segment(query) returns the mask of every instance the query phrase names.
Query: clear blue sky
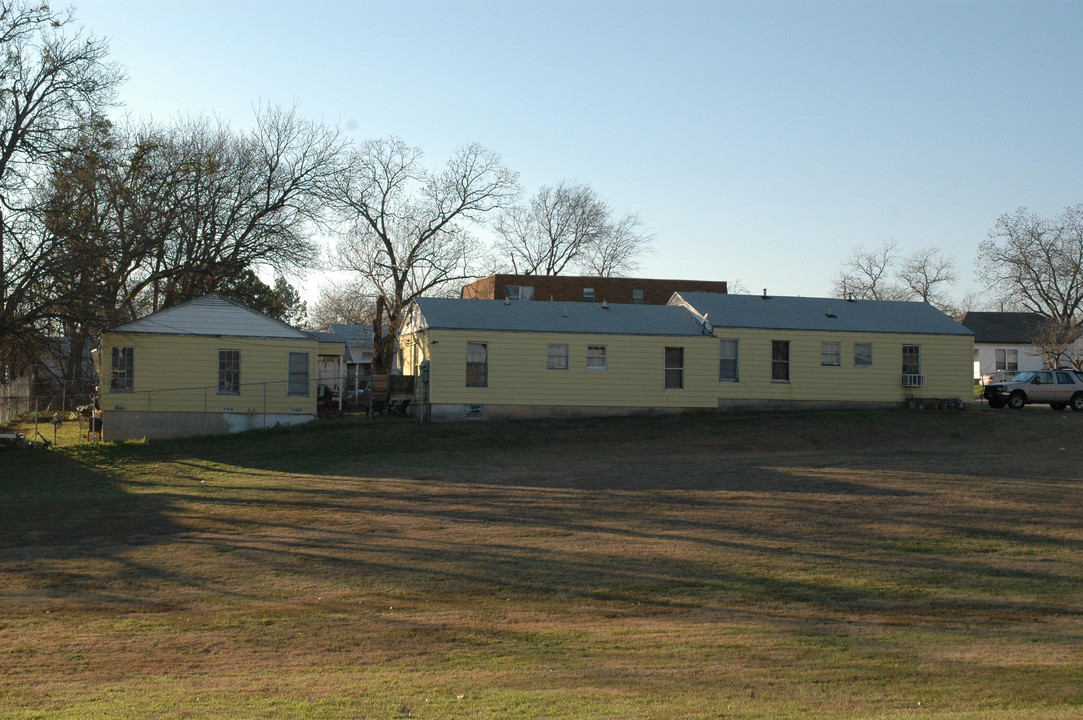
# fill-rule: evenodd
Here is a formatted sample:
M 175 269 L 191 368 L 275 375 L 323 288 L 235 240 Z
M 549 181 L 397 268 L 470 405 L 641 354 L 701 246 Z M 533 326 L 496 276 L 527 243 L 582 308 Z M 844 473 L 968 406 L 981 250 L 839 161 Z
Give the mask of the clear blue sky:
M 1023 205 L 1048 216 L 1083 199 L 1083 3 L 1072 0 L 737 2 L 508 0 L 504 2 L 348 2 L 73 0 L 78 20 L 91 32 L 109 39 L 113 56 L 130 75 L 120 95 L 130 115 L 164 120 L 184 114 L 216 114 L 240 128 L 250 124 L 255 103 L 298 104 L 305 115 L 344 127 L 357 140 L 395 134 L 423 149 L 430 164 L 441 165 L 454 146 L 477 141 L 501 154 L 529 192 L 564 179 L 587 182 L 619 212 L 638 211 L 657 239 L 638 276 L 740 281 L 755 293 L 827 296 L 835 273 L 854 245 L 877 246 L 893 238 L 904 252 L 937 245 L 954 258 L 963 278 L 956 295 L 970 288 L 976 248 L 1000 215 Z

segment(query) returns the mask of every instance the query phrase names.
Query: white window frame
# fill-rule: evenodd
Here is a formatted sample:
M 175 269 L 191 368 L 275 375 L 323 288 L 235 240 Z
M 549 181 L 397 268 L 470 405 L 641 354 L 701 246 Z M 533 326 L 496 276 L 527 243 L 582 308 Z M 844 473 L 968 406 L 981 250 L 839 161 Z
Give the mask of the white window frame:
M 466 346 L 466 387 L 488 387 L 488 375 L 489 363 L 488 342 L 467 341 Z M 483 359 L 471 361 L 471 353 L 472 345 L 477 353 L 478 347 L 483 353 Z M 471 365 L 475 365 L 479 367 L 478 378 L 475 382 L 471 382 Z
M 823 341 L 821 344 L 821 366 L 841 366 L 841 342 Z
M 111 371 L 110 392 L 134 392 L 134 346 L 113 346 L 111 350 Z
M 586 347 L 586 370 L 601 371 L 607 370 L 608 358 L 607 346 L 592 346 Z M 597 362 L 600 358 L 600 364 Z
M 669 390 L 683 390 L 684 352 L 684 347 L 668 346 L 664 348 L 664 357 L 663 361 L 664 369 L 664 389 Z M 671 383 L 671 374 L 675 379 L 675 383 Z
M 1018 350 L 1014 348 L 996 348 L 994 352 L 994 357 L 995 371 L 1018 372 Z M 1011 359 L 1014 355 L 1014 361 Z
M 873 367 L 873 343 L 854 343 L 854 367 Z M 868 361 L 866 362 L 861 362 L 859 358 L 863 357 L 858 349 L 862 347 L 867 347 L 868 349 L 867 355 Z
M 904 344 L 902 347 L 902 375 L 908 375 L 919 376 L 922 374 L 921 367 L 921 345 L 917 344 Z M 916 348 L 917 365 L 907 365 L 907 348 Z
M 310 374 L 311 358 L 309 352 L 289 351 L 287 361 L 287 396 L 310 396 Z M 303 377 L 301 370 L 294 367 L 294 362 L 300 358 L 304 360 Z
M 552 370 L 569 370 L 569 344 L 548 344 L 547 349 L 547 369 Z
M 738 339 L 732 338 L 720 338 L 719 361 L 719 382 L 739 382 L 740 374 L 740 343 Z M 728 361 L 733 361 L 733 370 L 732 377 L 727 377 L 724 371 L 724 363 Z M 731 343 L 734 351 L 732 358 L 723 355 L 723 348 L 726 348 L 727 343 Z
M 791 364 L 790 341 L 771 340 L 771 381 L 781 383 L 789 383 L 791 374 L 790 369 Z M 776 347 L 784 347 L 785 351 L 785 358 L 776 358 Z M 777 377 L 776 369 L 783 369 L 785 377 Z
M 588 288 L 584 287 L 583 290 L 583 302 L 595 302 L 595 293 L 593 288 Z
M 632 304 L 645 304 L 645 296 L 643 288 L 636 288 L 632 290 Z
M 218 395 L 241 395 L 241 351 L 237 349 L 218 349 Z M 235 357 L 235 363 L 231 362 Z
M 534 300 L 534 286 L 507 285 L 505 288 L 505 298 L 513 300 L 522 300 L 527 301 Z

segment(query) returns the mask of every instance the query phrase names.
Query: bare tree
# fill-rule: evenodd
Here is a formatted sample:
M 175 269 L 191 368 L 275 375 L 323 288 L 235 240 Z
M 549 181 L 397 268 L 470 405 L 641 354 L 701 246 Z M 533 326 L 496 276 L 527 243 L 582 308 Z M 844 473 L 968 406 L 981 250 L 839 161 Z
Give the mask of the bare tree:
M 9 341 L 13 334 L 25 332 L 39 299 L 26 293 L 32 282 L 16 283 L 18 292 L 12 294 L 11 269 L 17 265 L 19 272 L 33 272 L 43 256 L 38 227 L 15 216 L 28 211 L 31 191 L 39 180 L 44 162 L 66 151 L 70 142 L 89 124 L 97 122 L 102 110 L 112 102 L 114 91 L 123 78 L 118 67 L 107 62 L 108 44 L 73 28 L 72 11 L 53 12 L 46 3 L 17 0 L 0 0 L 0 363 L 5 362 L 11 350 Z
M 370 294 L 366 294 L 366 289 L 360 282 L 333 283 L 320 286 L 317 300 L 308 311 L 307 327 L 312 330 L 325 330 L 332 324 L 365 324 L 371 322 L 375 311 L 375 298 Z
M 900 260 L 898 244 L 894 241 L 890 241 L 877 248 L 868 251 L 862 246 L 855 247 L 835 278 L 834 296 L 842 298 L 928 302 L 944 312 L 954 315 L 955 307 L 945 288 L 958 281 L 953 259 L 946 257 L 939 248 L 927 248 L 918 250 Z
M 1083 326 L 1077 323 L 1060 321 L 1053 319 L 1047 319 L 1037 330 L 1032 340 L 1048 367 L 1055 368 L 1063 366 L 1063 361 L 1071 362 L 1077 369 L 1083 370 L 1083 351 L 1078 344 L 1083 335 Z
M 850 256 L 836 275 L 834 293 L 836 297 L 879 300 L 895 300 L 904 299 L 906 294 L 905 289 L 892 282 L 892 266 L 898 256 L 898 247 L 896 241 L 890 241 L 877 248 L 868 251 L 861 245 L 852 250 Z
M 897 276 L 913 298 L 929 303 L 946 312 L 953 309 L 952 302 L 944 288 L 953 285 L 958 279 L 953 260 L 947 257 L 937 248 L 925 248 L 916 251 L 905 258 L 897 272 Z
M 979 247 L 977 266 L 979 274 L 989 288 L 1004 296 L 1012 303 L 1061 323 L 1076 323 L 1083 303 L 1083 204 L 1068 207 L 1054 218 L 1044 218 L 1023 208 L 1001 216 L 987 238 Z
M 555 187 L 542 186 L 526 206 L 511 209 L 502 216 L 496 228 L 501 238 L 500 250 L 510 261 L 516 273 L 524 274 L 559 275 L 571 263 L 577 260 L 603 237 L 607 231 L 609 208 L 588 185 L 562 182 Z
M 610 208 L 589 185 L 563 182 L 554 187 L 542 186 L 527 205 L 508 208 L 498 219 L 496 230 L 500 238 L 496 248 L 497 255 L 505 259 L 516 274 L 558 275 L 571 268 L 603 276 L 629 272 L 637 267 L 637 259 L 649 246 L 652 236 L 642 230 L 642 221 L 638 215 L 628 214 L 618 220 L 613 220 Z
M 647 251 L 654 235 L 644 231 L 642 221 L 639 215 L 630 213 L 616 221 L 607 224 L 606 232 L 585 252 L 581 264 L 589 274 L 604 277 L 610 277 L 630 274 L 639 268 L 638 258 Z
M 970 290 L 964 293 L 956 304 L 954 308 L 953 316 L 958 317 L 968 312 L 975 311 L 985 311 L 989 310 L 993 307 L 983 293 L 974 290 Z M 1004 311 L 1002 306 L 999 310 Z
M 404 306 L 414 298 L 473 276 L 472 265 L 481 255 L 480 244 L 467 230 L 467 223 L 479 223 L 487 213 L 508 204 L 518 192 L 517 174 L 505 168 L 499 156 L 475 143 L 458 149 L 441 172 L 433 172 L 423 167 L 421 150 L 407 145 L 401 138 L 393 138 L 363 142 L 348 158 L 328 198 L 348 226 L 335 252 L 337 269 L 355 272 L 372 292 L 386 297 L 388 322 L 394 329 Z
M 324 196 L 335 174 L 344 145 L 338 131 L 300 117 L 295 109 L 269 107 L 258 110 L 255 129 L 246 135 L 236 135 L 226 127 L 197 118 L 168 134 L 156 157 L 171 180 L 170 206 L 178 210 L 155 258 L 140 281 L 128 291 L 151 291 L 153 310 L 213 290 L 227 278 L 253 266 L 267 266 L 280 275 L 313 266 L 318 250 L 308 237 L 322 218 Z

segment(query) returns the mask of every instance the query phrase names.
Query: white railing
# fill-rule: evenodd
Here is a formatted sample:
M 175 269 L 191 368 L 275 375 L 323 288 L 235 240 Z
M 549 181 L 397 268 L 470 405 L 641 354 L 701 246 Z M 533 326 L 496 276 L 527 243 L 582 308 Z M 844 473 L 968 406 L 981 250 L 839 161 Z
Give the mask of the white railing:
M 902 387 L 924 387 L 926 384 L 926 377 L 921 374 L 902 374 Z

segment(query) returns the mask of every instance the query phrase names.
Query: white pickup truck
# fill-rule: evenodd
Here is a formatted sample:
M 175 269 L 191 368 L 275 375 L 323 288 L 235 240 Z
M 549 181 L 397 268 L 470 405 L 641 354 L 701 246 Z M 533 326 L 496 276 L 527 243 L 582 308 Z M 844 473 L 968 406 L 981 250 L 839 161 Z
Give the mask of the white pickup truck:
M 985 388 L 983 395 L 991 407 L 999 409 L 1006 406 L 1015 409 L 1020 409 L 1029 404 L 1047 404 L 1055 410 L 1061 411 L 1070 406 L 1074 410 L 1083 412 L 1083 372 L 1066 369 L 1029 371 L 1017 374 L 1009 381 L 990 385 Z

